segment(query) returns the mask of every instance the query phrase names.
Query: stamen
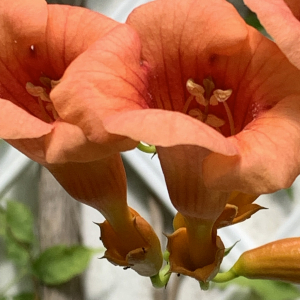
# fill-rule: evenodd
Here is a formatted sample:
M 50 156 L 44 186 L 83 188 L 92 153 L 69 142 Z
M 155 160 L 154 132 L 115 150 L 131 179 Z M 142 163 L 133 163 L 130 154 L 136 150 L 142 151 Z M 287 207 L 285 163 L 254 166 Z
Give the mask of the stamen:
M 44 104 L 41 98 L 40 97 L 36 97 L 38 98 L 38 102 L 43 116 L 44 121 L 50 123 L 52 120 L 45 109 Z
M 195 83 L 193 79 L 188 79 L 186 85 L 186 87 L 189 93 L 194 96 L 199 96 L 204 94 L 205 90 L 201 85 Z
M 231 135 L 235 135 L 235 129 L 233 117 L 229 107 L 227 103 L 225 102 L 223 102 L 224 107 L 226 111 L 230 127 L 230 131 Z
M 50 122 L 59 118 L 59 116 L 46 90 L 46 88 L 40 86 L 36 86 L 30 82 L 26 82 L 26 89 L 29 94 L 35 97 L 37 97 L 43 118 L 46 122 Z M 52 80 L 51 80 L 47 77 L 40 77 L 40 82 L 46 87 L 50 89 L 52 88 Z M 57 84 L 58 80 L 54 82 Z
M 188 99 L 185 103 L 184 108 L 183 106 L 183 111 L 181 112 L 186 113 L 187 113 L 188 109 L 190 104 L 194 98 L 193 94 L 192 96 L 191 94 Z
M 226 90 L 216 89 L 213 93 L 216 98 L 218 102 L 224 102 L 231 96 L 232 92 L 232 90 L 230 89 Z
M 36 86 L 31 83 L 32 82 L 27 82 L 26 85 L 26 89 L 29 94 L 35 97 L 37 97 L 42 98 L 40 99 L 47 102 L 51 102 L 51 101 L 45 89 L 39 86 Z
M 219 102 L 223 104 L 228 118 L 230 129 L 231 135 L 235 135 L 235 129 L 233 117 L 231 113 L 230 109 L 226 102 L 232 93 L 232 89 L 225 90 L 215 89 L 215 85 L 211 77 L 203 79 L 203 86 L 195 83 L 193 79 L 188 79 L 186 85 L 187 90 L 191 94 L 187 100 L 185 104 L 183 109 L 183 113 L 187 113 L 191 116 L 203 122 L 221 132 L 220 128 L 225 124 L 225 121 L 212 114 L 209 114 L 209 105 L 216 106 Z M 198 104 L 204 106 L 204 112 L 198 108 L 194 108 L 188 111 L 189 106 L 194 98 Z
M 218 101 L 219 102 L 223 103 L 228 119 L 229 122 L 231 135 L 234 135 L 235 133 L 235 129 L 233 117 L 229 107 L 226 101 L 231 95 L 232 94 L 232 90 L 231 89 L 225 90 L 216 89 L 213 93 L 216 98 Z

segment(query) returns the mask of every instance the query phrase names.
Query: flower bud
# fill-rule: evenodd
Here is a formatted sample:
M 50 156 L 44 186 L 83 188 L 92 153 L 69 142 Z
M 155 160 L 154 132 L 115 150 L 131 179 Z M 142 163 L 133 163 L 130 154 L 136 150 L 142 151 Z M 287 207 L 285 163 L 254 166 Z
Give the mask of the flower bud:
M 234 273 L 238 276 L 243 276 L 252 279 L 262 279 L 279 280 L 294 283 L 300 283 L 300 238 L 288 238 L 266 244 L 260 247 L 247 251 L 242 254 L 230 271 Z

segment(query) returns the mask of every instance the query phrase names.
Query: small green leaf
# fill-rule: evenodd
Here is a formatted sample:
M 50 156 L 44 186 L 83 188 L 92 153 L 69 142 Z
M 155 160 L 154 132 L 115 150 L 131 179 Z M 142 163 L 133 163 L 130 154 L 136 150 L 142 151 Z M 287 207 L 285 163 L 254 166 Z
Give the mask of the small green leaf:
M 33 272 L 40 280 L 46 284 L 51 285 L 58 285 L 68 281 L 85 270 L 92 256 L 95 252 L 95 250 L 87 248 L 83 246 L 72 246 L 70 247 L 62 245 L 57 245 L 46 250 L 39 256 L 33 264 Z
M 35 294 L 33 293 L 20 293 L 22 294 L 15 295 L 13 298 L 13 300 L 35 300 L 36 298 L 35 299 Z
M 27 243 L 31 244 L 34 240 L 34 236 L 33 231 L 34 220 L 33 216 L 31 212 L 26 205 L 19 202 L 13 201 L 8 201 L 7 206 L 7 211 L 6 215 L 7 225 L 9 229 L 12 234 L 18 241 Z
M 13 260 L 16 264 L 20 266 L 24 266 L 28 263 L 30 258 L 28 250 L 17 241 L 9 234 L 4 238 L 7 257 L 7 258 Z

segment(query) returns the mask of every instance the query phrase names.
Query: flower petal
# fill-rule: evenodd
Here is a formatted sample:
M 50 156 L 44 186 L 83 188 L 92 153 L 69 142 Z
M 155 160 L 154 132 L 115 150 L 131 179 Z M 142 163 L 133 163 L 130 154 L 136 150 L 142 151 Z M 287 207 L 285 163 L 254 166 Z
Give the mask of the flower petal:
M 12 38 L 11 43 L 14 43 L 14 41 L 20 42 L 21 44 L 25 43 L 29 46 L 39 41 L 42 37 L 45 31 L 46 26 L 47 14 L 47 3 L 42 0 L 34 0 L 36 1 L 28 0 L 16 0 L 12 1 L 8 0 L 1 0 L 0 5 L 0 39 L 2 43 L 4 38 L 7 34 Z
M 289 187 L 300 172 L 300 124 L 299 119 L 300 103 L 298 95 L 290 96 L 279 102 L 276 106 L 262 114 L 254 121 L 250 123 L 237 135 L 229 138 L 238 148 L 241 154 L 240 156 L 231 157 L 213 153 L 208 156 L 204 161 L 203 166 L 203 176 L 205 184 L 208 188 L 218 189 L 225 191 L 235 190 L 250 194 L 257 194 L 270 193 L 280 189 Z
M 85 162 L 98 160 L 119 152 L 124 148 L 134 148 L 138 143 L 127 139 L 122 139 L 118 138 L 118 143 L 114 143 L 113 139 L 106 143 L 98 144 L 90 142 L 86 137 L 83 132 L 78 126 L 65 122 L 58 118 L 53 125 L 54 129 L 52 133 L 47 136 L 45 140 L 46 158 L 47 163 L 51 164 L 56 163 L 65 163 L 69 161 L 78 162 Z
M 4 99 L 0 99 L 0 104 L 1 108 L 0 113 L 0 138 L 5 139 L 21 139 L 38 138 L 50 133 L 53 128 L 53 126 L 42 121 L 38 119 L 19 107 L 8 101 Z
M 140 42 L 135 32 L 127 25 L 120 25 L 118 26 L 96 42 L 86 51 L 75 60 L 66 71 L 60 82 L 53 90 L 50 95 L 58 114 L 67 122 L 78 125 L 90 141 L 99 143 L 104 141 L 110 137 L 103 128 L 102 119 L 106 116 L 119 110 L 139 109 L 147 106 L 144 99 L 147 98 L 146 80 L 147 72 L 145 67 L 141 64 L 140 55 Z
M 25 155 L 27 156 L 31 159 L 41 164 L 45 164 L 45 153 L 44 149 L 45 137 L 43 136 L 39 138 L 21 139 L 6 139 L 6 140 L 9 144 L 17 149 Z
M 267 31 L 274 39 L 277 44 L 290 61 L 300 70 L 300 24 L 299 20 L 300 16 L 299 2 L 296 0 L 266 0 L 262 1 L 252 0 L 244 0 L 245 4 L 258 15 L 259 19 Z M 292 8 L 293 12 L 289 9 Z
M 221 0 L 204 1 L 192 0 L 166 0 L 162 1 L 153 1 L 137 8 L 129 15 L 127 23 L 137 30 L 142 43 L 142 58 L 148 62 L 150 71 L 150 82 L 152 98 L 152 107 L 178 111 L 182 111 L 187 94 L 186 87 L 187 80 L 191 78 L 196 79 L 207 77 L 219 56 L 227 56 L 237 52 L 242 46 L 247 37 L 247 29 L 245 23 L 231 4 Z
M 56 80 L 60 78 L 68 66 L 76 57 L 87 49 L 90 45 L 117 25 L 118 23 L 98 13 L 82 8 L 58 5 L 46 5 L 46 1 L 21 1 L 17 0 L 13 2 L 4 0 L 1 5 L 8 3 L 0 11 L 0 28 L 0 38 L 3 45 L 0 49 L 0 71 L 1 75 L 0 82 L 1 97 L 9 100 L 23 108 L 37 117 L 42 119 L 41 109 L 36 99 L 28 94 L 25 88 L 27 82 L 31 82 L 36 85 L 41 85 L 39 80 L 42 75 Z
M 126 136 L 137 141 L 142 141 L 156 146 L 169 147 L 179 145 L 196 145 L 224 155 L 238 155 L 238 152 L 235 146 L 228 140 L 215 130 L 205 124 L 186 115 L 181 113 L 161 110 L 157 109 L 146 109 L 126 112 L 113 115 L 104 119 L 104 126 L 107 131 L 111 133 Z

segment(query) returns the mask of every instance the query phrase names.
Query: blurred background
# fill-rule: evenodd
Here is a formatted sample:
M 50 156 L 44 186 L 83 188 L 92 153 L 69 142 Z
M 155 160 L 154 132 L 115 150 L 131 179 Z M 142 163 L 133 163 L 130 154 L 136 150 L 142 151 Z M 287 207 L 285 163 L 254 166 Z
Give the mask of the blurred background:
M 157 290 L 153 288 L 149 279 L 140 276 L 132 270 L 125 270 L 99 258 L 103 255 L 104 249 L 99 238 L 99 227 L 92 222 L 99 223 L 104 220 L 100 213 L 71 199 L 58 184 L 50 173 L 1 140 L 0 142 L 0 300 L 24 300 L 37 299 L 31 291 L 38 290 L 43 300 L 132 300 L 136 299 L 151 300 L 215 299 L 226 300 L 234 299 L 245 300 L 255 299 L 285 300 L 300 299 L 299 288 L 295 285 L 291 285 L 277 282 L 239 279 L 226 284 L 213 285 L 209 291 L 201 291 L 198 282 L 193 279 L 173 274 L 166 289 Z M 269 209 L 259 212 L 243 223 L 218 231 L 227 248 L 238 242 L 222 264 L 222 270 L 226 271 L 232 266 L 242 252 L 280 238 L 296 236 L 300 235 L 298 223 L 300 212 L 300 181 L 296 180 L 292 188 L 270 195 L 263 195 L 255 202 Z M 152 157 L 136 149 L 123 154 L 128 180 L 128 204 L 138 211 L 155 228 L 165 249 L 166 239 L 162 233 L 171 233 L 172 229 L 171 225 L 175 211 L 170 202 L 157 156 Z M 85 263 L 75 272 L 55 283 L 40 282 L 28 275 L 28 248 L 33 257 L 38 253 L 56 245 L 82 245 L 90 251 Z M 130 0 L 126 1 L 116 0 L 63 0 L 47 2 L 83 6 L 99 12 L 123 23 L 132 9 L 148 1 Z M 11 226 L 12 230 L 18 230 L 18 226 L 29 227 L 28 232 L 33 229 L 34 235 L 21 243 L 11 240 L 4 227 Z M 259 27 L 255 16 L 244 6 L 242 1 L 232 1 L 243 17 Z M 77 259 L 68 261 L 69 265 L 77 266 Z M 62 273 L 66 267 L 60 265 Z M 81 257 L 87 254 L 83 251 Z

